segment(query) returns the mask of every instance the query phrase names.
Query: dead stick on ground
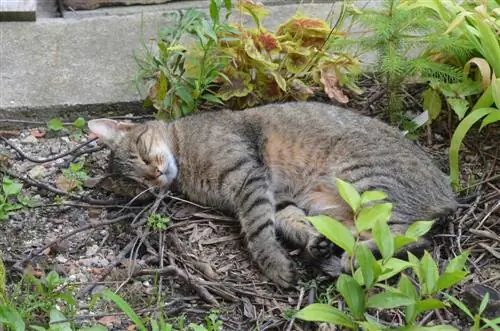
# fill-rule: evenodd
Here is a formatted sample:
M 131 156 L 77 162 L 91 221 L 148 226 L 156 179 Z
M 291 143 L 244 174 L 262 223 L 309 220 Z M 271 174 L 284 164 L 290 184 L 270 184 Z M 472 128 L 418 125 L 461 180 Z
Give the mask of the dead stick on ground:
M 298 311 L 300 308 L 304 297 L 305 291 L 304 287 L 301 287 L 299 296 L 296 308 Z M 288 324 L 286 331 L 291 331 L 294 323 L 295 322 L 295 318 L 293 317 Z
M 98 200 L 94 199 L 84 196 L 74 195 L 65 191 L 59 189 L 47 183 L 42 182 L 26 177 L 20 175 L 3 168 L 0 168 L 0 171 L 5 173 L 9 176 L 21 180 L 29 185 L 37 187 L 59 195 L 65 196 L 71 199 L 97 205 L 114 205 L 118 202 L 114 200 Z
M 76 146 L 70 150 L 66 152 L 44 159 L 37 159 L 30 156 L 25 153 L 19 148 L 10 142 L 5 138 L 0 136 L 0 140 L 1 140 L 6 144 L 17 152 L 21 157 L 22 158 L 30 161 L 36 163 L 44 163 L 56 160 L 71 154 L 89 144 L 97 139 L 98 138 L 93 138 L 86 141 Z
M 205 287 L 200 284 L 202 281 L 193 276 L 187 274 L 186 272 L 175 266 L 170 265 L 161 269 L 145 269 L 136 271 L 132 276 L 155 275 L 174 275 L 180 278 L 184 282 L 192 287 L 198 294 L 202 299 L 211 304 L 218 305 L 218 302 L 215 298 Z

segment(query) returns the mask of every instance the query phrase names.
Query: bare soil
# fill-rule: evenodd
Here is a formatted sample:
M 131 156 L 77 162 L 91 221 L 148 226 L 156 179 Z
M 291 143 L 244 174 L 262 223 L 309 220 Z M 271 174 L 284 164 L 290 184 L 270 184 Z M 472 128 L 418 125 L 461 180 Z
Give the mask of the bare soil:
M 316 330 L 314 324 L 290 320 L 290 312 L 309 303 L 339 299 L 326 290 L 333 281 L 299 259 L 299 251 L 291 251 L 299 264 L 301 280 L 294 289 L 283 291 L 267 280 L 250 260 L 240 237 L 238 224 L 230 217 L 217 211 L 193 204 L 169 193 L 153 195 L 147 192 L 134 200 L 119 195 L 109 179 L 97 185 L 94 180 L 86 181 L 83 189 L 66 192 L 61 172 L 71 161 L 84 160 L 86 173 L 94 179 L 106 173 L 108 152 L 93 141 L 67 155 L 56 157 L 90 140 L 85 134 L 78 136 L 72 128 L 54 134 L 42 122 L 38 125 L 17 123 L 17 129 L 0 131 L 0 163 L 4 174 L 24 183 L 23 193 L 38 202 L 38 206 L 24 209 L 0 224 L 0 247 L 11 284 L 18 280 L 24 271 L 41 276 L 54 269 L 74 286 L 79 299 L 76 319 L 77 325 L 88 325 L 98 322 L 114 330 L 126 330 L 132 323 L 113 306 L 101 304 L 92 310 L 88 307 L 90 296 L 106 287 L 117 292 L 134 307 L 135 311 L 147 316 L 162 310 L 169 318 L 185 314 L 187 321 L 201 322 L 209 311 L 217 310 L 226 330 Z M 472 274 L 452 292 L 474 308 L 481 296 L 473 294 L 486 289 L 494 296 L 500 285 L 500 170 L 498 164 L 500 136 L 499 126 L 490 126 L 479 134 L 474 127 L 460 152 L 462 184 L 465 188 L 460 193 L 460 209 L 438 226 L 433 235 L 434 247 L 432 253 L 442 267 L 452 258 L 467 248 L 472 251 L 468 266 Z M 452 130 L 456 125 L 453 117 L 442 119 L 432 126 L 432 131 L 421 132 L 417 143 L 434 157 L 438 165 L 447 172 L 447 150 Z M 364 81 L 365 95 L 353 97 L 348 106 L 368 115 L 385 118 L 383 94 L 379 84 L 366 77 Z M 438 323 L 449 324 L 467 330 L 467 319 L 455 309 L 451 308 L 432 312 L 423 317 L 422 323 L 429 326 Z M 147 225 L 147 215 L 153 212 L 170 216 L 169 228 L 161 232 L 154 232 Z M 417 114 L 419 110 L 421 86 L 410 89 L 405 98 L 406 108 Z M 382 316 L 386 323 L 396 326 L 402 315 L 396 311 L 389 316 Z M 489 307 L 491 316 L 498 315 L 500 308 L 494 304 Z

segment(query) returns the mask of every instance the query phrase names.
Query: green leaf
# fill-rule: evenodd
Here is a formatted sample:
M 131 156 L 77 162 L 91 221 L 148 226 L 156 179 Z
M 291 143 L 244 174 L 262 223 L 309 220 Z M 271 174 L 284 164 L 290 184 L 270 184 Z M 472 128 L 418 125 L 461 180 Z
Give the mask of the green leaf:
M 54 118 L 55 119 L 51 119 L 47 124 L 47 127 L 52 131 L 57 132 L 63 129 L 64 127 L 64 126 L 63 122 L 58 119 Z
M 450 148 L 449 152 L 450 172 L 450 177 L 453 184 L 455 188 L 459 188 L 459 158 L 458 153 L 463 139 L 471 127 L 478 121 L 485 116 L 489 114 L 498 110 L 494 108 L 483 108 L 474 110 L 462 120 L 455 130 L 451 140 Z
M 500 121 L 500 110 L 491 113 L 484 118 L 481 124 L 480 129 L 481 130 L 486 126 L 492 123 Z
M 355 220 L 355 223 L 357 231 L 360 232 L 372 229 L 375 223 L 379 220 L 385 223 L 389 220 L 391 215 L 392 209 L 392 203 L 383 203 L 379 204 L 375 204 L 371 206 L 361 208 Z
M 0 325 L 6 325 L 11 327 L 15 331 L 24 331 L 25 329 L 25 324 L 21 316 L 17 310 L 13 307 L 9 305 L 0 305 Z
M 439 290 L 442 290 L 450 288 L 464 280 L 468 273 L 467 271 L 459 270 L 451 272 L 445 272 L 439 277 L 438 281 L 437 286 Z
M 79 117 L 72 123 L 73 125 L 73 126 L 79 129 L 83 130 L 85 128 L 86 122 L 84 118 L 80 117 Z
M 430 254 L 426 250 L 423 257 L 421 261 L 421 270 L 423 278 L 424 284 L 422 284 L 422 292 L 429 295 L 435 293 L 438 289 L 438 283 L 439 275 L 438 268 L 436 263 Z
M 338 279 L 336 285 L 337 290 L 340 292 L 344 300 L 347 304 L 351 311 L 353 315 L 356 319 L 362 319 L 365 311 L 365 295 L 361 287 L 355 279 L 345 274 L 341 274 Z
M 378 219 L 375 223 L 372 232 L 373 236 L 378 248 L 384 259 L 384 260 L 388 260 L 390 258 L 394 255 L 395 248 L 394 239 L 387 222 L 382 220 L 383 219 Z
M 21 190 L 23 185 L 8 178 L 4 178 L 2 185 L 2 188 L 5 196 L 14 196 L 19 194 Z
M 385 291 L 369 297 L 367 303 L 367 307 L 372 308 L 384 309 L 388 309 L 415 304 L 415 299 L 411 298 L 404 294 L 396 292 Z
M 219 9 L 215 0 L 211 0 L 210 3 L 209 9 L 210 15 L 211 18 L 214 23 L 218 24 L 220 20 L 219 17 Z
M 356 259 L 360 267 L 363 278 L 363 283 L 368 289 L 371 288 L 376 281 L 381 272 L 380 266 L 377 262 L 370 249 L 361 243 L 360 245 L 357 245 L 356 252 Z
M 441 111 L 441 99 L 439 93 L 435 90 L 429 87 L 423 94 L 422 92 L 423 100 L 423 109 L 428 112 L 429 116 L 432 120 L 436 119 L 439 115 Z
M 415 287 L 406 275 L 402 275 L 398 284 L 398 288 L 401 293 L 416 301 L 418 299 L 418 295 Z M 411 324 L 415 322 L 417 314 L 416 304 L 412 304 L 405 307 L 405 319 L 407 324 Z
M 434 224 L 434 221 L 416 221 L 408 227 L 405 236 L 410 237 L 418 238 L 423 236 L 424 235 L 431 229 L 433 224 Z
M 353 256 L 353 252 L 355 244 L 355 240 L 350 230 L 344 225 L 340 222 L 327 216 L 311 216 L 307 218 L 316 229 L 319 232 L 332 242 L 344 250 L 349 256 Z
M 483 315 L 482 314 L 487 306 L 489 299 L 489 294 L 487 291 L 481 302 L 478 313 L 479 315 Z
M 444 296 L 456 306 L 460 309 L 472 319 L 474 319 L 474 316 L 466 306 L 460 301 L 454 297 L 446 293 L 443 293 Z
M 417 241 L 418 239 L 414 237 L 403 236 L 401 235 L 396 235 L 394 239 L 395 241 L 395 251 L 397 251 L 401 248 L 409 244 Z
M 417 302 L 416 305 L 416 310 L 417 314 L 419 314 L 426 311 L 436 309 L 441 309 L 447 307 L 447 305 L 443 302 L 439 300 L 432 298 L 430 299 L 425 299 Z
M 387 197 L 386 193 L 382 191 L 366 191 L 361 194 L 361 202 L 360 200 L 361 205 L 363 205 L 369 202 L 373 201 L 377 201 L 386 199 Z
M 352 328 L 356 327 L 356 325 L 348 315 L 333 307 L 329 305 L 325 304 L 312 304 L 307 306 L 295 314 L 296 318 L 307 321 L 321 322 L 325 322 L 330 323 L 336 325 Z
M 381 268 L 381 274 L 378 276 L 377 281 L 380 282 L 388 279 L 400 273 L 404 270 L 408 268 L 412 267 L 412 264 L 407 261 L 395 258 L 392 258 L 382 264 L 383 261 L 377 261 L 377 262 Z M 355 271 L 354 277 L 358 282 L 359 284 L 363 285 L 364 281 L 361 269 Z
M 484 318 L 482 318 L 486 325 L 490 327 L 495 331 L 500 331 L 500 317 L 497 318 L 493 320 L 491 320 Z
M 64 314 L 57 309 L 55 308 L 54 308 L 50 310 L 50 323 L 49 321 L 50 329 L 52 331 L 72 331 L 72 329 L 69 321 L 64 315 Z
M 447 101 L 459 118 L 460 120 L 464 117 L 466 113 L 469 108 L 469 103 L 465 100 L 461 98 L 447 98 Z
M 456 271 L 462 271 L 465 269 L 465 265 L 470 252 L 468 251 L 463 251 L 462 253 L 451 260 L 447 265 L 445 269 L 445 272 L 452 273 Z
M 210 93 L 204 93 L 201 98 L 205 100 L 213 103 L 220 104 L 224 105 L 224 103 L 216 96 Z
M 500 77 L 492 80 L 491 84 L 492 90 L 493 98 L 495 102 L 496 108 L 500 110 Z
M 336 181 L 336 185 L 340 195 L 348 204 L 354 212 L 358 211 L 360 207 L 361 201 L 360 195 L 354 187 L 354 186 L 349 183 L 337 178 Z
M 435 326 L 428 327 L 420 326 L 415 326 L 402 329 L 405 331 L 459 331 L 459 329 L 457 329 L 454 327 L 447 325 L 437 325 Z
M 139 330 L 143 331 L 147 331 L 146 327 L 142 321 L 127 302 L 122 298 L 108 289 L 105 289 L 99 294 L 103 297 L 111 301 L 131 319 L 133 323 L 137 326 Z

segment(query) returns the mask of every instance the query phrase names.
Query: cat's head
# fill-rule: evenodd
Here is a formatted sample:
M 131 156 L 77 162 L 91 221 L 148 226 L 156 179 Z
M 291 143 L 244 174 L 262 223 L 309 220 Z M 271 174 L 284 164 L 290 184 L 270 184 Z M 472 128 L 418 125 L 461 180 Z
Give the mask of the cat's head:
M 137 124 L 117 121 L 110 119 L 96 119 L 88 121 L 88 126 L 91 132 L 95 134 L 102 142 L 110 148 L 114 155 L 111 166 L 113 172 L 136 180 L 149 186 L 168 187 L 177 176 L 178 171 L 174 157 L 169 147 L 165 133 L 165 128 L 161 122 L 153 121 L 142 124 Z

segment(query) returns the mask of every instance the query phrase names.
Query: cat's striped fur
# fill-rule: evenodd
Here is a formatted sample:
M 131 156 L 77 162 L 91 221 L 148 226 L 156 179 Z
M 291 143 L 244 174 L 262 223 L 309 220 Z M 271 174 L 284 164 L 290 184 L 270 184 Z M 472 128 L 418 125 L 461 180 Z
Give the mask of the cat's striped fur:
M 285 240 L 305 249 L 313 258 L 324 258 L 328 251 L 327 242 L 304 220 L 306 215 L 327 214 L 352 226 L 352 212 L 339 196 L 334 184 L 334 178 L 340 178 L 353 183 L 358 190 L 384 190 L 388 195 L 388 200 L 395 204 L 390 222 L 394 232 L 402 232 L 415 220 L 435 218 L 450 213 L 457 206 L 447 178 L 431 161 L 427 155 L 393 128 L 375 119 L 365 117 L 345 109 L 319 103 L 308 102 L 267 105 L 239 112 L 226 111 L 201 113 L 168 123 L 153 121 L 142 124 L 121 123 L 105 119 L 89 121 L 89 128 L 114 151 L 116 169 L 125 175 L 135 177 L 152 185 L 172 186 L 193 201 L 234 214 L 239 221 L 251 255 L 264 273 L 281 286 L 293 285 L 295 268 L 292 261 L 276 239 L 276 231 L 281 232 Z M 372 246 L 368 238 L 363 238 Z

